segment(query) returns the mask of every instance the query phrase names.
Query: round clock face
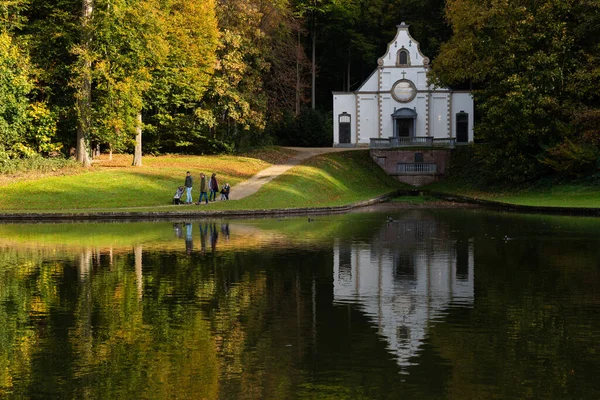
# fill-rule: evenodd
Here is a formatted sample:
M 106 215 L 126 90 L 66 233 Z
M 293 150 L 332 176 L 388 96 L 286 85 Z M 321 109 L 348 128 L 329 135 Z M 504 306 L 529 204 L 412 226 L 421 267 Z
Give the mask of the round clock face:
M 409 102 L 415 98 L 416 94 L 416 87 L 411 81 L 407 80 L 399 80 L 393 85 L 391 93 L 395 100 L 404 103 Z

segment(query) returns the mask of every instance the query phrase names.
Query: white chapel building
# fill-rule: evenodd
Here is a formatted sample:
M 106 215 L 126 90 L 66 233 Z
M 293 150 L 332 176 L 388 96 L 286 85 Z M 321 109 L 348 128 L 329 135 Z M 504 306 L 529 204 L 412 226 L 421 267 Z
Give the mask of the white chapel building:
M 356 92 L 333 92 L 333 146 L 368 146 L 372 139 L 403 138 L 403 142 L 415 138 L 425 138 L 445 140 L 453 139 L 457 144 L 473 142 L 473 99 L 469 91 L 454 91 L 447 88 L 434 87 L 428 83 L 427 74 L 430 67 L 428 58 L 421 53 L 418 43 L 410 35 L 407 25 L 402 22 L 393 41 L 388 44 L 387 51 L 378 61 L 378 67 Z

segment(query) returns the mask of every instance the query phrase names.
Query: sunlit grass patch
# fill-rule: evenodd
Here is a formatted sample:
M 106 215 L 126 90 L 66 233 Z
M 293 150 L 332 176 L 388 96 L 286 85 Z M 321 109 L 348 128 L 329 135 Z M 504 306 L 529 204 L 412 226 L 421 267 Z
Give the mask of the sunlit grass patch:
M 236 156 L 191 157 L 186 156 L 146 157 L 142 168 L 116 166 L 123 161 L 114 160 L 117 164 L 111 167 L 96 166 L 77 175 L 49 177 L 7 185 L 0 193 L 0 209 L 6 212 L 31 211 L 57 212 L 70 211 L 120 212 L 167 211 L 190 212 L 198 210 L 241 210 L 318 207 L 345 205 L 383 195 L 402 187 L 408 187 L 390 177 L 369 158 L 368 150 L 326 154 L 312 158 L 265 185 L 255 194 L 242 200 L 217 202 L 199 206 L 170 206 L 171 201 L 177 187 L 183 184 L 186 170 L 190 170 L 195 180 L 193 195 L 194 201 L 198 199 L 199 172 L 203 170 L 209 177 L 213 170 L 217 172 L 220 183 L 229 182 L 232 186 L 231 198 L 235 200 L 235 185 L 269 165 L 265 161 Z
M 239 201 L 219 202 L 208 205 L 206 209 L 222 210 L 231 209 L 256 209 L 320 207 L 344 205 L 386 194 L 401 187 L 408 187 L 392 178 L 370 160 L 368 150 L 326 154 L 308 159 L 305 164 L 293 168 L 263 187 L 255 194 Z M 231 196 L 235 199 L 235 187 L 233 187 Z
M 197 198 L 199 191 L 199 175 L 202 171 L 209 177 L 214 171 L 222 184 L 226 181 L 233 185 L 249 178 L 261 170 L 271 165 L 263 160 L 240 156 L 223 155 L 215 156 L 144 156 L 142 167 L 131 167 L 131 155 L 114 155 L 112 160 L 108 160 L 108 155 L 103 155 L 88 169 L 81 168 L 68 175 L 42 175 L 30 174 L 26 179 L 6 181 L 0 192 L 0 210 L 11 211 L 39 211 L 85 209 L 106 209 L 127 207 L 154 206 L 170 204 L 177 187 L 184 184 L 186 170 L 192 172 L 195 183 L 194 198 Z M 283 150 L 286 157 L 289 151 Z

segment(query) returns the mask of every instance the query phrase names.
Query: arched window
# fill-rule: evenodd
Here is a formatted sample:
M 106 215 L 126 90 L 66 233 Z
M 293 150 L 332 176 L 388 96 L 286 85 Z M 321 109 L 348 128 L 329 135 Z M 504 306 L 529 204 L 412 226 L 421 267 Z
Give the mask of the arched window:
M 409 51 L 403 48 L 397 52 L 397 65 L 400 66 L 405 66 L 410 64 L 409 55 Z
M 340 113 L 338 118 L 339 124 L 339 144 L 347 144 L 351 143 L 351 115 L 346 112 Z

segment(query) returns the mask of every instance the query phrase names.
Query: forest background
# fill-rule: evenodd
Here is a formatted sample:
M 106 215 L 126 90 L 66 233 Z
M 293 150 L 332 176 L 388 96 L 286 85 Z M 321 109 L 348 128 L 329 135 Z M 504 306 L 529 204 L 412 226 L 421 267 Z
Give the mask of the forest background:
M 430 78 L 434 84 L 473 90 L 476 107 L 476 145 L 468 149 L 468 163 L 487 181 L 527 182 L 555 172 L 567 176 L 600 178 L 600 2 L 596 0 L 217 0 L 0 0 L 0 165 L 21 159 L 75 157 L 82 165 L 90 165 L 97 152 L 132 152 L 134 165 L 141 165 L 142 154 L 214 154 L 267 144 L 329 146 L 332 141 L 332 91 L 355 90 L 373 70 L 400 22 L 405 21 L 424 54 L 432 59 Z

